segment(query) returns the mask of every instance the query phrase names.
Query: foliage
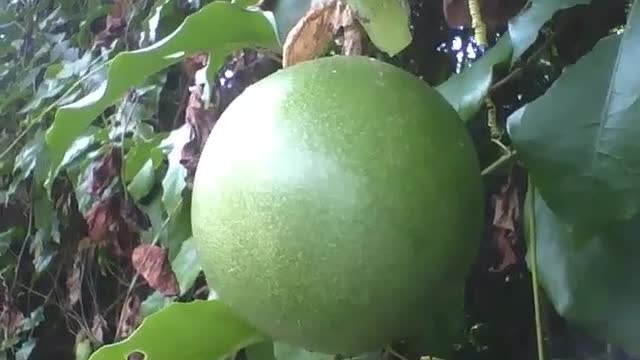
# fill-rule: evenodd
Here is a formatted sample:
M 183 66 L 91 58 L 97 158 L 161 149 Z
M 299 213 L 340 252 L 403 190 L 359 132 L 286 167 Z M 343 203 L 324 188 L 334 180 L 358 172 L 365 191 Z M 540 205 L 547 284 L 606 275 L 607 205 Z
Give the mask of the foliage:
M 189 190 L 201 147 L 223 109 L 247 86 L 277 69 L 285 37 L 316 1 L 275 0 L 256 6 L 256 1 L 70 1 L 0 1 L 0 211 L 1 349 L 8 359 L 70 358 L 119 359 L 133 350 L 143 350 L 149 359 L 226 355 L 285 360 L 333 357 L 266 341 L 246 346 L 264 339 L 215 300 L 215 291 L 206 286 L 191 239 Z M 459 56 L 460 74 L 432 62 L 424 66 L 435 78 L 450 77 L 437 87 L 467 124 L 487 165 L 488 206 L 495 212 L 486 225 L 491 250 L 503 255 L 502 264 L 512 263 L 521 223 L 517 190 L 527 183 L 511 184 L 518 171 L 528 171 L 536 190 L 536 212 L 522 217 L 535 220 L 535 237 L 528 239 L 536 249 L 541 284 L 556 311 L 568 321 L 629 352 L 640 354 L 636 332 L 638 292 L 629 274 L 635 271 L 638 206 L 637 114 L 638 78 L 632 64 L 637 56 L 640 1 L 612 0 L 532 0 L 510 20 L 498 11 L 506 6 L 502 0 L 483 0 L 483 13 L 496 42 L 486 52 L 476 47 L 467 30 L 442 30 L 443 22 L 430 26 L 462 43 L 444 51 Z M 405 5 L 449 10 L 447 20 L 466 17 L 450 12 L 466 8 L 466 1 L 349 0 L 368 35 L 366 54 L 414 68 L 414 59 L 405 60 L 408 53 L 424 52 L 420 42 L 431 43 L 437 36 L 414 31 L 421 19 Z M 484 335 L 492 320 L 467 314 L 467 339 L 460 350 L 466 359 L 489 357 Z M 392 350 L 358 357 L 419 357 L 409 344 L 395 344 Z M 633 3 L 625 23 L 608 20 L 621 3 Z M 499 269 L 501 283 L 516 275 Z M 507 133 L 500 131 L 508 115 Z M 56 344 L 67 349 L 58 356 Z

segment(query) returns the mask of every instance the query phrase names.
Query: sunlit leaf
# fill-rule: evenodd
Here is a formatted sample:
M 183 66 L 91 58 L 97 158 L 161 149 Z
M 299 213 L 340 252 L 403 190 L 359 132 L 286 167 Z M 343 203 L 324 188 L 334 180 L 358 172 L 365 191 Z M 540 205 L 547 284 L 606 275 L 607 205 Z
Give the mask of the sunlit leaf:
M 142 324 L 130 337 L 123 341 L 102 347 L 91 356 L 90 360 L 124 360 L 130 353 L 139 352 L 144 354 L 146 360 L 173 360 L 178 359 L 201 360 L 211 360 L 222 359 L 233 354 L 246 346 L 263 341 L 264 337 L 251 326 L 242 321 L 221 302 L 217 300 L 209 301 L 196 301 L 188 303 L 175 303 L 143 320 Z
M 637 258 L 640 248 L 640 217 L 621 223 L 616 223 L 594 233 L 582 228 L 568 225 L 560 220 L 547 205 L 542 197 L 538 195 L 535 199 L 536 241 L 538 273 L 541 285 L 558 313 L 582 329 L 625 350 L 636 357 L 640 355 L 640 311 L 637 306 L 640 301 L 640 283 L 634 275 L 640 273 L 640 263 Z
M 539 31 L 546 22 L 550 20 L 555 13 L 560 10 L 583 4 L 589 4 L 592 0 L 532 0 L 529 7 L 521 14 L 509 21 L 509 31 L 513 44 L 513 59 L 516 60 L 534 43 L 538 36 Z
M 510 59 L 512 51 L 512 43 L 507 32 L 495 46 L 488 51 L 484 56 L 460 73 L 453 76 L 436 88 L 451 104 L 458 113 L 463 121 L 468 121 L 479 111 L 489 90 L 493 80 L 493 70 L 495 66 L 503 65 Z
M 567 68 L 545 95 L 520 109 L 508 119 L 508 129 L 514 144 L 548 205 L 565 221 L 572 224 L 590 225 L 596 227 L 612 221 L 629 219 L 640 212 L 640 93 L 640 79 L 637 75 L 637 55 L 640 51 L 640 6 L 637 2 L 630 17 L 629 27 L 622 37 L 614 35 L 601 40 L 592 51 L 573 66 Z
M 228 52 L 248 46 L 277 47 L 277 39 L 272 25 L 262 12 L 246 10 L 226 2 L 215 2 L 206 6 L 196 13 L 186 18 L 182 25 L 173 33 L 161 41 L 149 47 L 138 50 L 119 53 L 110 63 L 107 81 L 97 90 L 76 102 L 58 109 L 54 122 L 47 132 L 46 140 L 52 154 L 52 177 L 57 173 L 59 164 L 69 146 L 95 118 L 107 108 L 115 103 L 129 88 L 139 85 L 149 76 L 195 53 L 206 51 L 216 51 L 222 49 Z

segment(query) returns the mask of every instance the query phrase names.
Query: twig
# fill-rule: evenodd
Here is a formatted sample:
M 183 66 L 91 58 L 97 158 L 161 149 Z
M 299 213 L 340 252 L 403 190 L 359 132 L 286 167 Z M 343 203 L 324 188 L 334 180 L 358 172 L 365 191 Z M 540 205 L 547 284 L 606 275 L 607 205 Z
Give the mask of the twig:
M 497 169 L 514 159 L 518 153 L 514 150 L 510 152 L 503 155 L 494 162 L 481 171 L 481 176 L 484 176 L 483 177 L 488 175 L 492 173 Z
M 534 304 L 536 339 L 537 344 L 538 360 L 545 360 L 544 347 L 542 333 L 542 324 L 540 306 L 540 298 L 538 288 L 537 254 L 536 224 L 535 209 L 535 188 L 529 175 L 528 181 L 528 185 L 530 189 L 530 197 L 527 220 L 528 224 L 528 235 L 530 240 L 532 284 L 533 296 Z

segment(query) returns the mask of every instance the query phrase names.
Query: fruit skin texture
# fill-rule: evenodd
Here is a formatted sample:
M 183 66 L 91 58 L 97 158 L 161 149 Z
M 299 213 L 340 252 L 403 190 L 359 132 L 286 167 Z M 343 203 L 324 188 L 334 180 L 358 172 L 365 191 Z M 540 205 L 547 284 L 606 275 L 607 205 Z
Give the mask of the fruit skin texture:
M 222 301 L 261 331 L 276 339 L 317 352 L 348 355 L 379 349 L 393 341 L 424 334 L 432 319 L 446 318 L 459 309 L 448 305 L 461 303 L 464 279 L 477 251 L 482 226 L 483 198 L 479 166 L 471 139 L 454 110 L 432 87 L 406 72 L 386 63 L 361 57 L 334 56 L 301 63 L 271 75 L 246 89 L 225 111 L 213 129 L 201 155 L 194 182 L 192 205 L 193 234 L 206 276 Z

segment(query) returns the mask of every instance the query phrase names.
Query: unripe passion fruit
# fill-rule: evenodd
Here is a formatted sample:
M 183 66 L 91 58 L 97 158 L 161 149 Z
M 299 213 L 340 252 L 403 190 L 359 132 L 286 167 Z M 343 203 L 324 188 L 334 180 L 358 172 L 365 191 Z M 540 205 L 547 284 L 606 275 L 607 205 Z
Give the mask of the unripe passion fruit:
M 446 296 L 460 296 L 465 277 L 476 252 L 482 224 L 483 200 L 479 167 L 471 139 L 455 111 L 433 88 L 405 71 L 385 63 L 362 57 L 335 56 L 302 63 L 271 75 L 248 88 L 225 111 L 214 128 L 202 153 L 194 183 L 192 206 L 193 235 L 210 285 L 232 309 L 270 337 L 312 350 L 327 353 L 353 354 L 383 347 L 390 342 L 415 335 L 429 319 L 448 311 Z

